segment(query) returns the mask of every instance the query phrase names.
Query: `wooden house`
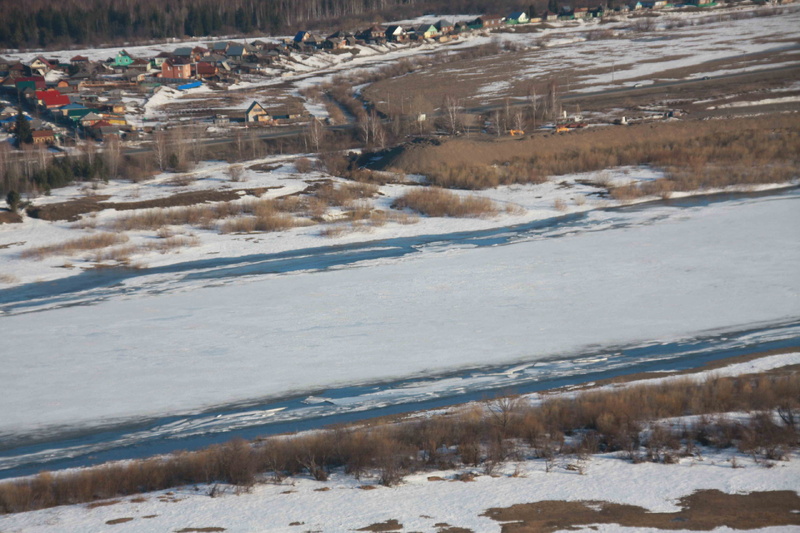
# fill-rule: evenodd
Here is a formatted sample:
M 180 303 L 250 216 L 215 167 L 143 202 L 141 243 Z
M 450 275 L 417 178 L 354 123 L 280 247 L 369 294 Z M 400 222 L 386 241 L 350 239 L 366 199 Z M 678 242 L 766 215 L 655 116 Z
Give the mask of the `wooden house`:
M 499 15 L 493 14 L 488 15 L 483 15 L 475 19 L 469 26 L 479 29 L 485 29 L 489 30 L 499 28 L 503 23 L 503 17 Z
M 439 32 L 437 28 L 433 25 L 429 24 L 424 24 L 415 28 L 415 31 L 418 37 L 424 39 L 430 39 L 436 36 Z
M 531 22 L 526 12 L 522 11 L 512 13 L 505 19 L 505 23 L 509 25 L 524 24 Z
M 53 131 L 48 129 L 44 129 L 42 130 L 36 130 L 32 132 L 33 143 L 34 145 L 47 144 L 55 144 L 55 136 Z
M 262 105 L 255 101 L 254 100 L 245 113 L 245 123 L 262 124 L 268 124 L 272 123 L 272 117 Z
M 192 65 L 190 60 L 186 59 L 175 58 L 166 60 L 162 65 L 161 76 L 159 77 L 169 79 L 188 79 L 192 77 Z
M 386 40 L 386 30 L 378 25 L 373 25 L 373 26 L 356 34 L 357 38 L 366 42 L 369 43 L 381 42 Z
M 404 42 L 407 38 L 407 34 L 405 30 L 402 26 L 398 25 L 391 25 L 386 28 L 384 35 L 387 41 L 394 42 Z
M 41 56 L 38 56 L 30 62 L 28 66 L 33 76 L 34 75 L 40 76 L 44 76 L 52 69 L 50 62 Z
M 441 19 L 435 23 L 434 26 L 438 31 L 441 34 L 447 35 L 453 33 L 455 29 L 455 25 L 451 22 L 445 19 Z
M 114 67 L 128 67 L 133 63 L 134 59 L 127 51 L 123 49 L 117 53 L 113 60 L 111 64 Z

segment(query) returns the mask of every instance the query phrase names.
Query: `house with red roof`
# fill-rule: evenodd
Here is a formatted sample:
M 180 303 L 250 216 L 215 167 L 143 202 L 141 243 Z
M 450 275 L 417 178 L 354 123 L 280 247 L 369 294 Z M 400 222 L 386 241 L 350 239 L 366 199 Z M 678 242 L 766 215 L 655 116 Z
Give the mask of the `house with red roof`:
M 54 109 L 71 103 L 71 99 L 56 89 L 49 89 L 47 90 L 39 90 L 35 91 L 35 97 L 38 105 L 46 107 L 48 109 Z

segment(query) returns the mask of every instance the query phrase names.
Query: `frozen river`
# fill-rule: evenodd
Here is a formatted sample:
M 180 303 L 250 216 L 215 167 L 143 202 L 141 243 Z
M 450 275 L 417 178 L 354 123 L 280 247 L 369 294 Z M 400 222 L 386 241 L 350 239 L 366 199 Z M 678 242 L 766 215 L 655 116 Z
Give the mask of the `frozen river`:
M 4 372 L 0 376 L 0 468 L 5 476 L 40 470 L 196 447 L 239 435 L 248 437 L 488 397 L 501 390 L 532 391 L 639 371 L 690 367 L 715 358 L 800 344 L 800 214 L 797 189 L 772 196 L 728 197 L 600 211 L 518 227 L 466 234 L 431 236 L 174 266 L 162 271 L 111 272 L 1 292 Z

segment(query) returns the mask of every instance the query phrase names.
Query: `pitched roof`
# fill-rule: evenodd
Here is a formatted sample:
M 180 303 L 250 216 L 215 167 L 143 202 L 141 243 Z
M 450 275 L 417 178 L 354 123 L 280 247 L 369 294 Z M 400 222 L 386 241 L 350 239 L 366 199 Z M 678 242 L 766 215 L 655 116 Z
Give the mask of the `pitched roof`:
M 85 116 L 80 120 L 85 121 L 98 121 L 102 120 L 102 116 L 93 112 L 91 112 Z
M 266 109 L 260 104 L 256 101 L 253 101 L 249 107 L 248 108 L 246 112 L 247 113 L 249 114 L 254 108 L 258 108 L 266 113 Z
M 52 90 L 42 91 L 36 91 L 35 94 L 37 99 L 42 101 L 43 104 L 47 107 L 59 107 L 70 104 L 71 102 L 68 96 L 62 94 L 53 88 Z
M 192 54 L 192 48 L 190 47 L 179 47 L 174 50 L 173 53 L 174 56 L 183 57 L 190 57 Z

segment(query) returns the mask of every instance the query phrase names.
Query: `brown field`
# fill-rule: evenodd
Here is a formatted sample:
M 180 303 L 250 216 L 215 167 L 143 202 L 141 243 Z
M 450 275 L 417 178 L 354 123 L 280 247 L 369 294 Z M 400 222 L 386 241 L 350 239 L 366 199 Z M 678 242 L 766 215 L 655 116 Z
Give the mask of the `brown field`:
M 535 533 L 570 529 L 593 524 L 616 524 L 624 527 L 655 528 L 661 530 L 676 530 L 708 531 L 720 527 L 745 530 L 773 526 L 800 525 L 800 497 L 793 491 L 754 492 L 747 494 L 728 494 L 715 490 L 702 490 L 680 499 L 681 511 L 670 513 L 654 513 L 640 507 L 606 502 L 584 502 L 546 501 L 489 509 L 484 515 L 503 523 L 502 533 Z
M 800 161 L 800 117 L 793 115 L 774 115 L 768 117 L 742 118 L 723 121 L 680 121 L 580 130 L 561 135 L 537 134 L 521 138 L 483 138 L 478 140 L 459 138 L 442 141 L 410 143 L 399 149 L 386 152 L 379 166 L 408 173 L 425 174 L 433 185 L 465 189 L 481 189 L 516 183 L 539 183 L 550 176 L 593 171 L 625 165 L 651 165 L 666 170 L 667 178 L 639 186 L 620 187 L 611 192 L 615 198 L 623 201 L 647 194 L 667 196 L 674 190 L 693 190 L 739 184 L 744 185 L 785 182 L 796 176 Z

